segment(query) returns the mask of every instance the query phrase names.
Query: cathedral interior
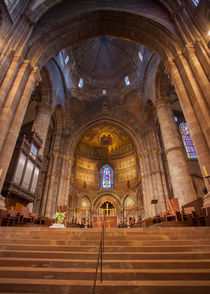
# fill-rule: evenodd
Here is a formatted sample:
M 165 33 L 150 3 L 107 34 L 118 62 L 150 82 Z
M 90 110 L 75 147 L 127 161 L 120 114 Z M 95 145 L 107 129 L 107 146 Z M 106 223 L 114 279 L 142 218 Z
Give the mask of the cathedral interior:
M 210 0 L 10 0 L 0 0 L 0 293 L 103 294 L 169 294 L 209 294 L 210 254 L 210 89 L 209 84 Z M 101 284 L 96 280 L 100 261 L 101 265 Z M 102 281 L 102 262 L 104 272 Z
M 156 1 L 152 0 L 130 1 L 57 1 L 42 0 L 36 1 L 12 1 L 6 0 L 1 3 L 0 17 L 1 59 L 0 73 L 1 110 L 0 125 L 0 186 L 7 208 L 19 211 L 24 206 L 31 205 L 33 211 L 49 217 L 60 207 L 67 211 L 69 223 L 75 217 L 79 222 L 84 216 L 91 221 L 94 215 L 117 215 L 119 220 L 125 217 L 151 217 L 168 210 L 169 200 L 176 198 L 180 207 L 199 198 L 203 199 L 204 207 L 209 207 L 210 167 L 209 144 L 209 31 L 208 22 L 209 12 L 208 1 Z

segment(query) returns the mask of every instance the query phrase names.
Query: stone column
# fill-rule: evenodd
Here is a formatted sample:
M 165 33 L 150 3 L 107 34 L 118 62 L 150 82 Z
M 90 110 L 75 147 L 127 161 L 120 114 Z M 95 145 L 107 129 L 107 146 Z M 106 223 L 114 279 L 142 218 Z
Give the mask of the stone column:
M 168 164 L 170 177 L 171 179 L 174 195 L 175 198 L 178 198 L 180 207 L 196 199 L 196 195 L 192 181 L 192 179 L 189 173 L 187 164 L 186 160 L 186 156 L 184 153 L 183 145 L 176 126 L 173 113 L 169 104 L 165 99 L 159 99 L 156 103 L 156 108 L 161 130 L 164 146 Z
M 25 60 L 23 64 L 21 65 L 13 83 L 10 91 L 1 110 L 0 125 L 1 134 L 0 139 L 0 150 L 2 150 L 9 132 L 11 128 L 12 123 L 14 119 L 15 114 L 17 111 L 18 107 L 25 102 L 23 98 L 23 96 L 26 91 L 27 83 L 29 84 L 30 82 L 29 78 L 31 73 L 32 69 L 28 60 Z M 33 79 L 33 84 L 31 85 L 30 92 L 31 93 L 33 89 L 35 81 Z M 18 114 L 22 117 L 24 117 L 25 112 L 20 114 Z M 4 99 L 4 94 L 5 92 L 3 91 L 1 99 Z M 8 85 L 10 84 L 5 82 L 6 84 Z M 27 100 L 27 106 L 28 104 L 28 98 Z
M 46 191 L 44 197 L 45 195 L 45 200 L 43 204 L 44 204 L 42 208 L 42 214 L 48 217 L 51 217 L 54 212 L 55 212 L 56 206 L 58 182 L 58 178 L 59 174 L 57 172 L 57 168 L 59 165 L 59 158 L 57 153 L 56 155 L 54 151 L 52 154 L 53 154 L 51 167 L 49 175 L 49 179 Z
M 68 158 L 67 169 L 66 181 L 65 186 L 65 195 L 64 202 L 66 206 L 70 193 L 71 180 L 72 172 L 72 165 L 73 159 Z
M 48 104 L 44 103 L 40 103 L 39 105 L 38 103 L 36 117 L 33 124 L 32 130 L 36 130 L 42 140 L 42 146 L 40 150 L 39 151 L 39 155 L 43 156 L 45 145 L 46 140 L 51 117 L 52 111 L 52 107 Z
M 207 101 L 209 102 L 208 92 L 210 91 L 209 82 L 207 87 L 205 84 L 205 79 L 204 75 L 198 74 L 200 67 L 196 66 L 197 67 L 193 66 L 193 61 L 190 57 L 191 63 L 189 64 L 182 54 L 178 54 L 175 61 L 183 82 L 184 82 L 184 86 L 188 96 L 189 96 L 191 105 L 192 105 L 195 114 L 199 122 L 200 127 L 206 139 L 209 149 L 210 147 L 210 139 L 209 141 L 210 133 L 210 115 L 208 107 Z M 201 89 L 195 79 L 195 73 L 198 79 L 202 79 L 202 83 L 203 90 L 207 96 L 205 101 L 205 97 L 202 94 Z M 195 72 L 193 75 L 191 68 L 192 66 Z
M 204 200 L 204 207 L 210 207 L 210 154 L 208 145 L 210 145 L 209 137 L 205 139 L 205 134 L 202 132 L 201 127 L 200 119 L 197 117 L 197 113 L 193 107 L 194 103 L 191 98 L 188 94 L 186 90 L 185 86 L 181 78 L 180 73 L 177 68 L 173 61 L 170 64 L 170 73 L 172 80 L 177 92 L 182 109 L 187 123 L 189 127 L 194 146 L 198 156 L 198 159 L 208 193 Z M 209 124 L 209 120 L 207 123 Z
M 21 97 L 21 100 L 17 107 L 16 111 L 13 115 L 11 121 L 12 119 L 12 121 L 9 128 L 8 126 L 8 132 L 3 144 L 2 145 L 2 149 L 0 155 L 0 170 L 2 170 L 2 172 L 0 178 L 0 191 L 1 191 L 6 175 L 15 146 L 19 133 L 22 123 L 28 104 L 35 82 L 37 79 L 37 70 L 38 69 L 34 68 L 31 73 L 26 83 L 25 84 L 25 88 Z
M 149 160 L 148 155 L 145 150 L 142 154 L 142 162 L 143 168 L 142 181 L 144 192 L 144 199 L 147 217 L 148 216 L 152 217 L 156 215 L 155 214 L 154 206 L 151 205 L 151 201 L 154 197 L 153 196 L 153 191 L 152 184 L 151 173 L 149 167 Z
M 5 101 L 6 98 L 9 92 L 13 82 L 19 70 L 23 63 L 22 57 L 16 54 L 13 58 L 3 81 L 0 88 L 0 98 L 1 96 L 0 103 L 0 108 L 4 105 Z M 4 73 L 1 69 L 0 72 L 1 77 L 5 76 L 4 75 Z M 13 52 L 11 52 L 9 60 L 10 58 L 11 60 L 11 55 L 15 53 Z M 5 70 L 5 66 L 4 68 L 0 68 L 4 70 Z

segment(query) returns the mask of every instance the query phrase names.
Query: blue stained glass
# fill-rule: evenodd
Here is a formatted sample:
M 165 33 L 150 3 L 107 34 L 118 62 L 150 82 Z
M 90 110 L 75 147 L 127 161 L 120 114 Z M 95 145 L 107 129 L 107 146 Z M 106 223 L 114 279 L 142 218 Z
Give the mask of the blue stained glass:
M 103 166 L 100 171 L 100 188 L 103 189 L 113 189 L 113 169 L 107 164 Z
M 200 1 L 201 0 L 192 0 L 192 1 L 196 7 L 197 5 L 198 7 L 198 5 Z
M 197 159 L 197 154 L 194 148 L 194 147 L 190 134 L 189 128 L 187 124 L 187 123 L 182 122 L 179 126 L 180 131 L 182 136 L 183 143 L 187 154 L 187 157 L 191 159 Z
M 4 0 L 5 3 L 7 7 L 9 14 L 11 14 L 19 2 L 21 0 Z

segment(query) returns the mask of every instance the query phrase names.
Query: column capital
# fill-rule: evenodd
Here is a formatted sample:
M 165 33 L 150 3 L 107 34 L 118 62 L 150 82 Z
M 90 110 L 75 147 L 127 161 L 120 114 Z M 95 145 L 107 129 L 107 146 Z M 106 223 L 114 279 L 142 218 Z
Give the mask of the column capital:
M 159 108 L 163 106 L 169 106 L 170 108 L 170 103 L 167 97 L 162 97 L 157 100 L 156 101 L 154 106 L 155 106 L 156 111 L 158 111 Z
M 167 149 L 165 149 L 165 153 L 166 155 L 170 152 L 175 150 L 179 150 L 183 151 L 183 147 L 181 146 L 175 146 Z
M 53 111 L 52 106 L 45 102 L 40 102 L 42 103 L 37 104 L 37 110 L 40 111 L 38 110 L 43 111 L 47 113 L 50 113 L 51 115 L 52 109 Z

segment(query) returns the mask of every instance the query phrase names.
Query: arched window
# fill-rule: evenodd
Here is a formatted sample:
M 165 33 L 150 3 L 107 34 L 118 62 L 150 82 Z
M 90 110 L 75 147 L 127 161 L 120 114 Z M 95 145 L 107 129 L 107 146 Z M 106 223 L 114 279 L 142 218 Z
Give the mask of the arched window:
M 68 64 L 69 60 L 69 56 L 66 56 L 65 60 L 65 64 Z
M 130 81 L 128 76 L 125 76 L 125 82 L 126 86 L 129 86 L 130 85 Z
M 192 1 L 195 6 L 199 6 L 198 5 L 200 1 L 201 0 L 192 0 Z
M 183 144 L 184 144 L 187 155 L 187 157 L 193 159 L 193 158 L 197 158 L 197 154 L 194 148 L 194 147 L 190 134 L 189 128 L 187 124 L 188 123 L 183 122 L 181 124 L 180 122 L 179 128 L 182 136 Z
M 113 189 L 113 169 L 107 164 L 103 166 L 100 171 L 100 188 L 103 189 Z
M 5 3 L 7 7 L 9 14 L 11 14 L 19 2 L 21 0 L 4 0 Z
M 141 62 L 143 61 L 143 56 L 141 52 L 139 50 L 138 55 Z
M 79 88 L 83 88 L 84 84 L 84 82 L 83 78 L 80 78 L 78 85 Z

